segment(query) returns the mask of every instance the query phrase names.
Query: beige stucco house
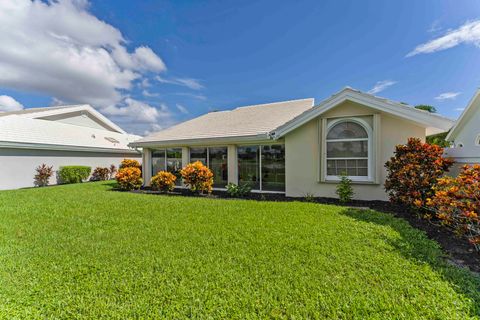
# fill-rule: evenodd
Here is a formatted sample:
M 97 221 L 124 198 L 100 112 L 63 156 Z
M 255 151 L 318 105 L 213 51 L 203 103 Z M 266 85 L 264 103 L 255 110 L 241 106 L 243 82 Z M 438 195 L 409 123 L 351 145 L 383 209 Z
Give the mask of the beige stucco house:
M 445 150 L 445 154 L 455 159 L 457 163 L 456 167 L 466 164 L 480 163 L 480 90 L 477 91 L 447 136 L 447 140 L 452 142 L 452 147 Z
M 341 173 L 345 171 L 354 182 L 355 198 L 369 200 L 383 200 L 387 198 L 383 185 L 386 175 L 384 164 L 393 154 L 396 145 L 405 143 L 410 136 L 425 139 L 426 135 L 448 131 L 454 123 L 447 118 L 349 88 L 344 89 L 316 105 L 313 99 L 306 99 L 241 107 L 227 111 L 212 112 L 151 135 L 130 144 L 130 146 L 143 148 L 144 179 L 147 185 L 152 175 L 162 169 L 175 172 L 188 163 L 199 160 L 209 166 L 214 173 L 214 186 L 223 189 L 228 182 L 239 184 L 248 183 L 256 192 L 282 192 L 288 196 L 299 197 L 310 195 L 325 197 L 335 197 L 335 188 Z

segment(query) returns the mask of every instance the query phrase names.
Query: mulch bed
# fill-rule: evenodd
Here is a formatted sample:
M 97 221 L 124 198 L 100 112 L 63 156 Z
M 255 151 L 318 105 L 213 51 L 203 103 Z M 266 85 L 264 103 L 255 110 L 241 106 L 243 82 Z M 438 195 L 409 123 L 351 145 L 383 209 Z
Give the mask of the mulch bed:
M 429 238 L 437 242 L 447 254 L 447 261 L 458 266 L 467 267 L 473 272 L 480 273 L 480 252 L 476 252 L 473 246 L 465 238 L 457 236 L 449 229 L 438 224 L 434 220 L 430 221 L 420 217 L 414 212 L 407 208 L 384 201 L 370 201 L 356 200 L 341 205 L 338 199 L 330 198 L 316 197 L 307 199 L 305 198 L 287 197 L 282 194 L 273 194 L 251 193 L 243 199 L 247 200 L 268 201 L 296 201 L 348 206 L 348 207 L 369 208 L 378 211 L 392 214 L 396 217 L 404 219 L 413 227 L 424 231 Z M 203 197 L 212 198 L 233 199 L 224 191 L 213 191 L 211 195 L 198 195 L 193 193 L 187 189 L 178 188 L 167 195 L 178 196 Z M 160 193 L 146 188 L 141 190 L 131 192 L 139 193 L 158 194 Z

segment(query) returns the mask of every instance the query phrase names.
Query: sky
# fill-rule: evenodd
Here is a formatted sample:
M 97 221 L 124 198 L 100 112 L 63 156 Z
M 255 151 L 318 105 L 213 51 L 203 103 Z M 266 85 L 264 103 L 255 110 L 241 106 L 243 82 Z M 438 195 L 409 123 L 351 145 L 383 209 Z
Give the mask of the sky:
M 315 98 L 317 104 L 347 86 L 411 105 L 426 104 L 435 106 L 440 114 L 456 119 L 480 85 L 480 0 L 411 0 L 393 1 L 375 0 L 249 1 L 69 0 L 47 1 L 16 0 L 0 1 L 0 111 L 68 104 L 88 103 L 129 132 L 144 135 L 214 110 L 223 110 L 248 105 L 303 98 Z

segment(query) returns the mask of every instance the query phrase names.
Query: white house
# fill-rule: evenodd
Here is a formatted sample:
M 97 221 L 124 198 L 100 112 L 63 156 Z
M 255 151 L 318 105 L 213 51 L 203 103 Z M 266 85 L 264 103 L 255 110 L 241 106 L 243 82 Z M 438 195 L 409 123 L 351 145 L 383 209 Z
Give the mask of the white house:
M 452 147 L 445 150 L 446 155 L 454 158 L 459 165 L 467 164 L 480 163 L 480 88 L 475 94 L 447 136 L 445 139 L 454 143 Z
M 324 197 L 336 197 L 335 190 L 341 173 L 345 171 L 354 182 L 355 198 L 369 200 L 387 200 L 383 185 L 386 175 L 384 164 L 393 154 L 396 145 L 406 143 L 409 137 L 417 137 L 425 141 L 426 135 L 445 132 L 452 127 L 453 121 L 439 115 L 416 109 L 405 104 L 378 97 L 349 88 L 345 88 L 317 105 L 312 98 L 242 107 L 227 111 L 212 112 L 153 134 L 129 145 L 143 148 L 143 169 L 144 180 L 147 185 L 154 174 L 163 169 L 177 173 L 179 168 L 192 161 L 201 160 L 214 172 L 214 186 L 222 190 L 227 183 L 248 184 L 257 192 L 280 192 L 289 196 L 300 197 L 308 194 Z
M 35 168 L 43 163 L 54 167 L 54 171 L 64 165 L 84 165 L 91 166 L 93 171 L 96 166 L 108 167 L 113 163 L 117 168 L 123 158 L 134 158 L 141 159 L 140 152 L 127 145 L 141 137 L 128 134 L 126 132 L 89 105 L 74 105 L 43 108 L 35 108 L 18 111 L 0 113 L 0 189 L 10 189 L 34 186 Z M 50 180 L 52 184 L 56 183 L 56 175 Z

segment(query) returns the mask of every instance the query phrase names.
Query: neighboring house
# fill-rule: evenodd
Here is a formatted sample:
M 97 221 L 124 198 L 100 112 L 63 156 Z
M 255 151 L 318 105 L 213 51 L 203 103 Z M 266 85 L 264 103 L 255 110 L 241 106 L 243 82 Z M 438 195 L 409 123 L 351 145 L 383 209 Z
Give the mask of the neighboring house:
M 444 132 L 452 127 L 453 121 L 438 115 L 419 110 L 404 104 L 377 97 L 350 88 L 346 88 L 315 106 L 313 98 L 242 107 L 229 111 L 212 112 L 151 135 L 129 145 L 143 148 L 143 171 L 145 182 L 149 182 L 152 175 L 161 170 L 176 171 L 182 166 L 198 159 L 209 166 L 214 173 L 214 186 L 223 189 L 228 182 L 250 184 L 256 192 L 282 192 L 289 196 L 299 197 L 309 195 L 325 197 L 335 197 L 335 190 L 341 173 L 345 171 L 354 182 L 355 199 L 383 200 L 387 198 L 383 185 L 386 175 L 384 164 L 393 154 L 396 145 L 405 143 L 410 136 L 425 139 L 426 135 Z
M 445 154 L 453 158 L 459 165 L 467 164 L 480 163 L 480 90 L 477 91 L 457 121 L 452 129 L 447 136 L 445 140 L 452 142 L 453 146 L 445 150 Z
M 118 167 L 121 160 L 127 157 L 141 159 L 140 152 L 131 148 L 127 145 L 141 137 L 128 134 L 89 105 L 75 105 L 44 108 L 34 108 L 17 111 L 0 113 L 0 189 L 10 189 L 34 186 L 35 168 L 43 163 L 54 167 L 54 171 L 64 165 L 84 165 L 91 166 L 93 171 L 96 166 L 108 167 L 112 164 Z M 53 184 L 57 182 L 56 175 L 49 181 Z

